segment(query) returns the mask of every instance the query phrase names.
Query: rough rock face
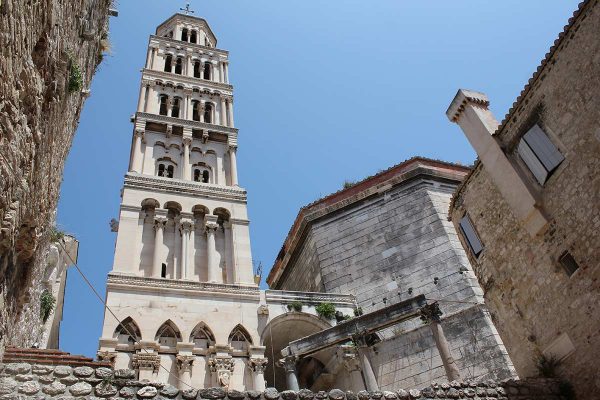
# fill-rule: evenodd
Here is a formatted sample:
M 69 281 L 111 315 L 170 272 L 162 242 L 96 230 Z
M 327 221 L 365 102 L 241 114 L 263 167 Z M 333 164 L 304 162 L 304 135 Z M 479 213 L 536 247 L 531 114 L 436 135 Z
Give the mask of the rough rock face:
M 48 228 L 57 204 L 64 162 L 70 147 L 84 101 L 95 69 L 101 60 L 102 44 L 106 42 L 109 0 L 88 0 L 70 1 L 46 0 L 33 2 L 3 0 L 0 5 L 0 356 L 5 343 L 28 347 L 38 340 L 40 319 L 40 281 L 42 277 L 44 253 L 48 245 Z
M 93 391 L 97 397 L 110 398 L 116 400 L 133 398 L 158 400 L 163 398 L 193 400 L 219 399 L 228 400 L 284 400 L 294 398 L 332 400 L 410 400 L 435 398 L 441 400 L 459 399 L 529 400 L 564 400 L 569 390 L 554 379 L 535 378 L 523 380 L 507 380 L 499 382 L 491 380 L 484 382 L 465 382 L 435 383 L 421 390 L 377 391 L 373 392 L 361 391 L 357 393 L 335 389 L 328 392 L 322 391 L 316 393 L 304 388 L 298 392 L 286 390 L 280 393 L 274 388 L 268 388 L 264 392 L 225 390 L 223 388 L 191 389 L 180 390 L 172 386 L 146 380 L 140 381 L 118 378 L 118 376 L 135 374 L 134 370 L 120 370 L 107 376 L 109 369 L 103 368 L 95 368 L 95 377 L 105 376 L 104 380 L 78 376 L 73 368 L 71 376 L 73 380 L 65 381 L 64 374 L 67 370 L 49 366 L 50 372 L 43 375 L 36 373 L 41 368 L 28 368 L 34 373 L 30 381 L 22 382 L 15 378 L 23 364 L 0 364 L 0 400 L 19 398 L 25 400 L 39 398 L 40 393 L 58 397 L 87 396 Z

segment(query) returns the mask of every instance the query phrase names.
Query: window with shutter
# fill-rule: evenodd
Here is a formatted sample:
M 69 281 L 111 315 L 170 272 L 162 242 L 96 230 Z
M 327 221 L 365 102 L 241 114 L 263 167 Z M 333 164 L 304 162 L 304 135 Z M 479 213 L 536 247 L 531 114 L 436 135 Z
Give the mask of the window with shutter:
M 468 243 L 471 250 L 475 256 L 479 255 L 483 249 L 483 245 L 472 224 L 468 216 L 465 215 L 460 221 L 459 225 L 462 233 L 466 239 Z
M 518 148 L 518 152 L 520 156 L 532 173 L 538 182 L 542 185 L 545 183 L 549 176 L 561 163 L 564 159 L 564 157 L 537 123 L 524 135 L 519 144 Z

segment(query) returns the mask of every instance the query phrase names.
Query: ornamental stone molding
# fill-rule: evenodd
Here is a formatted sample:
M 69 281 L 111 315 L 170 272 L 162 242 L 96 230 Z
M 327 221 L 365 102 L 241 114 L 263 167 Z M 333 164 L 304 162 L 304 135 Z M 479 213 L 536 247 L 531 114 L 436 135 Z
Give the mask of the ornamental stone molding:
M 98 351 L 97 353 L 97 357 L 99 361 L 110 362 L 110 364 L 114 367 L 117 354 L 116 352 L 108 351 Z
M 191 49 L 200 50 L 207 54 L 213 53 L 219 55 L 227 56 L 229 53 L 228 51 L 224 50 L 193 43 L 186 42 L 182 42 L 176 39 L 161 36 L 151 35 L 149 40 L 159 43 L 163 42 L 164 43 L 174 47 L 176 46 L 180 46 L 183 44 Z
M 154 354 L 137 353 L 133 355 L 132 361 L 132 365 L 134 369 L 148 369 L 154 372 L 158 371 L 160 367 L 160 355 Z
M 181 372 L 187 372 L 185 371 L 191 372 L 193 364 L 195 357 L 192 355 L 184 355 L 178 354 L 176 357 L 178 370 Z
M 268 359 L 266 358 L 250 358 L 247 363 L 252 372 L 259 373 L 264 373 L 268 363 Z
M 212 372 L 217 374 L 217 380 L 220 386 L 223 387 L 228 388 L 230 383 L 231 376 L 234 371 L 235 363 L 234 359 L 230 356 L 214 356 L 208 359 L 209 366 Z
M 207 224 L 206 222 L 205 230 L 207 234 L 211 233 L 215 233 L 219 226 L 217 223 L 213 222 L 208 222 Z
M 221 125 L 214 124 L 186 119 L 179 118 L 156 114 L 140 112 L 136 112 L 135 117 L 137 119 L 141 119 L 150 122 L 154 122 L 192 128 L 212 131 L 229 135 L 238 133 L 238 129 Z
M 156 217 L 154 221 L 154 224 L 155 230 L 162 229 L 165 227 L 168 220 L 167 218 L 161 217 Z
M 183 145 L 190 146 L 191 146 L 192 142 L 193 142 L 193 138 L 191 137 L 183 137 L 182 141 Z
M 214 94 L 223 94 L 222 90 L 228 94 L 232 94 L 233 86 L 229 84 L 211 81 L 200 78 L 196 78 L 188 76 L 175 74 L 170 72 L 160 71 L 147 69 L 143 69 L 142 71 L 144 80 L 155 82 L 157 78 L 164 79 L 170 81 L 176 80 L 182 83 L 187 84 L 189 88 L 196 87 L 206 87 L 215 90 Z

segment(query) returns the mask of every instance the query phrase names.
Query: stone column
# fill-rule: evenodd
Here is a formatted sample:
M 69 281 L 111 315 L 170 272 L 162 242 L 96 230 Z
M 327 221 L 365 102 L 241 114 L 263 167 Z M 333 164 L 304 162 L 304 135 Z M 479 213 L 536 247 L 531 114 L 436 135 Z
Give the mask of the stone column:
M 266 388 L 264 373 L 268 362 L 268 358 L 250 358 L 248 361 L 248 365 L 251 371 L 253 372 L 254 390 L 262 393 Z
M 230 266 L 232 276 L 228 278 L 228 283 L 237 283 L 239 277 L 237 276 L 235 256 L 234 239 L 233 224 L 231 221 L 227 221 L 223 224 L 224 228 L 224 231 L 226 247 L 226 254 L 228 254 L 228 262 Z
M 178 371 L 179 369 L 180 378 L 183 383 L 185 387 L 180 388 L 183 390 L 187 389 L 191 387 L 191 376 L 193 364 L 195 357 L 192 355 L 183 355 L 179 354 L 176 356 Z
M 181 265 L 182 279 L 189 279 L 190 274 L 189 271 L 189 252 L 188 248 L 193 247 L 193 243 L 190 243 L 190 241 L 194 227 L 193 221 L 185 220 L 181 224 L 182 245 L 181 248 Z
M 212 65 L 213 77 L 213 81 L 218 82 L 220 82 L 220 70 L 217 62 L 215 61 L 213 61 L 211 65 Z
M 204 122 L 204 114 L 205 102 L 200 100 L 199 107 L 199 114 L 200 122 Z
M 141 380 L 146 379 L 151 381 L 155 381 L 158 372 L 160 368 L 160 356 L 158 352 L 159 347 L 158 343 L 151 341 L 139 341 L 140 348 L 137 353 L 133 355 L 132 362 L 132 368 L 138 370 L 138 379 Z
M 279 361 L 277 364 L 281 367 L 284 368 L 286 376 L 287 390 L 299 391 L 298 378 L 297 380 L 296 364 L 297 358 L 294 356 L 287 356 Z
M 450 352 L 450 348 L 440 323 L 441 322 L 440 317 L 442 314 L 437 301 L 422 308 L 420 318 L 425 322 L 429 322 L 436 346 L 440 354 L 447 377 L 448 381 L 460 381 L 461 378 L 459 370 Z
M 224 83 L 229 84 L 228 66 L 228 62 L 225 62 L 224 65 Z
M 166 218 L 161 217 L 157 217 L 154 224 L 155 232 L 155 237 L 153 255 L 153 270 L 152 276 L 156 278 L 161 278 L 161 273 L 163 260 L 162 256 L 163 238 L 164 229 L 166 222 Z
M 130 171 L 138 173 L 142 173 L 142 162 L 143 158 L 142 145 L 142 140 L 144 133 L 143 129 L 136 128 L 134 131 L 134 142 L 133 146 L 132 159 Z
M 186 58 L 186 70 L 185 75 L 188 76 L 193 76 L 193 66 L 192 59 L 190 55 L 187 55 Z
M 149 69 L 153 69 L 154 60 L 156 53 L 156 49 L 154 48 L 152 48 L 151 53 L 151 57 L 150 62 Z
M 228 106 L 228 118 L 229 116 L 228 126 L 233 128 L 234 127 L 233 108 L 233 99 L 231 96 L 228 100 L 227 104 Z
M 226 101 L 224 97 L 222 95 L 220 98 L 220 122 L 222 126 L 226 126 L 227 124 L 227 119 Z
M 181 273 L 181 262 L 180 257 L 181 253 L 176 252 L 180 249 L 180 244 L 183 245 L 182 238 L 180 232 L 181 216 L 176 216 L 173 220 L 173 226 L 174 228 L 173 233 L 174 237 L 173 250 L 173 274 L 172 279 L 177 279 Z
M 208 277 L 208 282 L 219 282 L 219 267 L 217 263 L 216 255 L 216 251 L 215 234 L 219 226 L 216 222 L 209 222 L 206 224 L 207 244 L 207 255 Z
M 223 64 L 221 61 L 219 64 L 219 69 L 221 80 L 220 82 L 223 83 L 225 83 L 224 75 L 224 71 Z
M 366 388 L 369 391 L 379 391 L 379 387 L 377 381 L 369 356 L 369 350 L 364 336 L 360 335 L 353 338 L 357 344 L 357 350 Z
M 143 80 L 140 86 L 140 90 L 138 102 L 138 107 L 137 112 L 142 112 L 144 108 L 145 101 L 147 94 L 147 87 L 144 83 Z
M 154 51 L 154 49 L 150 47 L 148 48 L 146 64 L 145 68 L 150 68 L 152 56 Z
M 183 150 L 183 172 L 182 176 L 184 180 L 191 180 L 191 176 L 190 153 L 190 148 L 192 141 L 192 137 L 183 137 L 182 141 L 184 149 Z
M 343 365 L 347 372 L 349 373 L 352 384 L 351 389 L 356 393 L 360 391 L 365 389 L 364 381 L 361 372 L 360 362 L 358 352 L 356 347 L 347 345 L 341 345 L 340 348 L 340 354 Z
M 236 154 L 237 150 L 237 146 L 229 146 L 230 165 L 231 183 L 232 186 L 238 186 L 237 165 L 237 158 Z

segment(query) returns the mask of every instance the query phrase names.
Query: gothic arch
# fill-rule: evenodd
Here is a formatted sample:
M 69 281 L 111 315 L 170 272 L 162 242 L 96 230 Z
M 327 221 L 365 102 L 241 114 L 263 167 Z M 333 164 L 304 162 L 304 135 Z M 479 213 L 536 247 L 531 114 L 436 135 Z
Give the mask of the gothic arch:
M 160 326 L 155 336 L 155 340 L 162 346 L 175 347 L 177 343 L 182 341 L 182 337 L 180 331 L 173 321 L 169 319 Z
M 118 324 L 113 334 L 113 337 L 118 339 L 118 343 L 123 344 L 127 344 L 132 345 L 136 343 L 134 342 L 139 342 L 142 338 L 140 329 L 136 322 L 130 317 L 127 317 Z
M 210 346 L 215 344 L 215 337 L 212 331 L 204 322 L 200 322 L 195 326 L 190 335 L 189 342 L 194 344 L 194 348 L 208 349 Z
M 247 351 L 249 346 L 253 344 L 252 338 L 246 329 L 240 324 L 237 324 L 233 329 L 229 335 L 228 340 L 229 345 L 234 348 L 234 351 Z

